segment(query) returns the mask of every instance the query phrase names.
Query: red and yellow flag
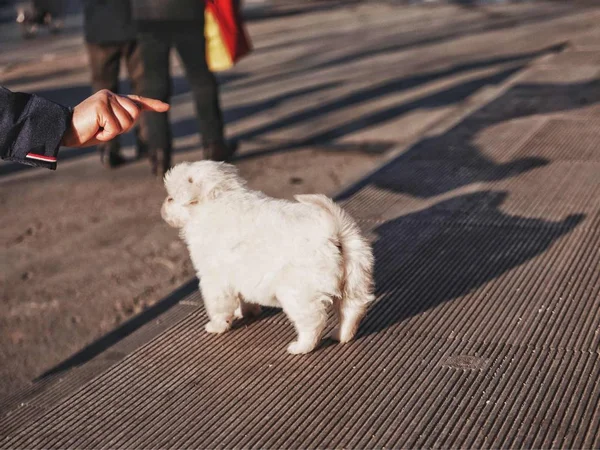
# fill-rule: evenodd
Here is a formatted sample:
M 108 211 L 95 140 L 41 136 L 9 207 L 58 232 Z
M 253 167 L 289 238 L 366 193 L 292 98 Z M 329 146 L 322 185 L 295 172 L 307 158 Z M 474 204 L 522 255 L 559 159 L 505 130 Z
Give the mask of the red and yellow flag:
M 251 43 L 244 26 L 241 17 L 240 12 L 236 6 L 234 0 L 206 0 L 205 17 L 206 55 L 209 68 L 213 71 L 223 71 L 233 67 L 236 62 L 251 51 Z

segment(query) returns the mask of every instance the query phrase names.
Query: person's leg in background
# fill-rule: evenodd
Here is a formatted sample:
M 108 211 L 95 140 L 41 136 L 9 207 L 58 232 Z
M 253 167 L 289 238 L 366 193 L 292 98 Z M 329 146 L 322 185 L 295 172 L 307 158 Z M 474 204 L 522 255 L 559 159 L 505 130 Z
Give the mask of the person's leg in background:
M 35 20 L 39 23 L 44 22 L 45 25 L 48 25 L 51 32 L 55 33 L 61 30 L 63 26 L 66 5 L 64 4 L 64 0 L 33 0 L 31 4 L 35 13 Z
M 199 126 L 206 158 L 221 161 L 229 160 L 233 155 L 236 149 L 236 144 L 230 145 L 225 142 L 223 119 L 219 98 L 218 84 L 214 75 L 208 68 L 205 51 L 206 45 L 204 33 L 204 22 L 200 20 L 192 22 L 188 22 L 182 25 L 173 35 L 174 45 L 178 52 L 185 69 L 194 96 Z
M 133 40 L 123 44 L 123 52 L 133 93 L 141 96 L 143 95 L 144 69 L 140 47 L 137 41 Z M 145 117 L 143 114 L 135 128 L 136 142 L 136 159 L 146 156 L 148 152 L 147 150 L 148 134 L 147 128 L 145 125 Z
M 142 95 L 168 102 L 171 95 L 171 79 L 169 71 L 169 55 L 171 46 L 170 33 L 162 29 L 154 29 L 149 25 L 140 29 L 138 44 L 139 42 L 144 69 L 142 88 Z M 149 157 L 153 174 L 162 176 L 171 166 L 172 138 L 168 113 L 144 112 L 143 119 L 146 130 Z
M 86 43 L 91 68 L 92 82 L 92 91 L 96 92 L 103 89 L 107 89 L 118 94 L 119 71 L 121 55 L 121 45 L 117 44 L 105 44 Z M 101 161 L 104 166 L 108 168 L 113 168 L 123 164 L 125 160 L 120 154 L 120 146 L 119 139 L 117 138 L 97 146 L 100 153 Z

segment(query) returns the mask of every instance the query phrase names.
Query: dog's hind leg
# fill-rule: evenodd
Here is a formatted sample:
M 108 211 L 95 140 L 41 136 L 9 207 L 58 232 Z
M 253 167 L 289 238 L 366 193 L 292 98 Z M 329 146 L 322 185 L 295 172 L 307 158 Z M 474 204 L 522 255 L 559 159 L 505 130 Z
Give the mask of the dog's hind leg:
M 319 343 L 326 324 L 327 317 L 326 302 L 330 299 L 309 299 L 303 300 L 296 297 L 300 292 L 287 292 L 277 296 L 286 314 L 293 323 L 297 333 L 297 340 L 290 343 L 287 350 L 292 354 L 303 354 L 311 352 Z
M 335 329 L 332 332 L 330 336 L 341 343 L 346 343 L 353 339 L 358 329 L 360 323 L 366 312 L 367 305 L 361 304 L 350 304 L 342 302 L 338 307 L 339 308 L 337 316 L 339 322 Z

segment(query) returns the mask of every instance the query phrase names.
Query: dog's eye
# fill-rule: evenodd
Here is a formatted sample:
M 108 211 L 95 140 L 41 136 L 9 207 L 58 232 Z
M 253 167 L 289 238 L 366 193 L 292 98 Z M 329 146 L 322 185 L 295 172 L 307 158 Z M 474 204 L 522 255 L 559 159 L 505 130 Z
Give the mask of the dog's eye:
M 199 203 L 198 200 L 192 200 L 194 201 L 190 201 L 189 204 L 190 205 L 197 205 Z
M 173 198 L 172 197 L 168 197 L 167 200 L 169 202 L 173 202 Z
M 188 179 L 189 183 L 193 183 L 193 181 L 192 177 L 189 177 Z

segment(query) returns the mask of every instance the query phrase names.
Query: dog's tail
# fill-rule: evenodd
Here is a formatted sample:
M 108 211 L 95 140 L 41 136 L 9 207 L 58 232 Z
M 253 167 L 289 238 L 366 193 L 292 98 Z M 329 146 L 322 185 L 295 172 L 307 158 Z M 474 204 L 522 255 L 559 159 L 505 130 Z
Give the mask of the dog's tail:
M 331 215 L 335 224 L 338 243 L 341 250 L 344 273 L 341 298 L 334 302 L 338 313 L 339 325 L 331 336 L 343 343 L 350 341 L 356 333 L 359 324 L 366 311 L 369 304 L 374 301 L 373 284 L 373 270 L 374 260 L 371 247 L 361 234 L 358 225 L 345 211 L 325 195 L 299 195 L 294 197 L 301 203 L 317 206 Z

